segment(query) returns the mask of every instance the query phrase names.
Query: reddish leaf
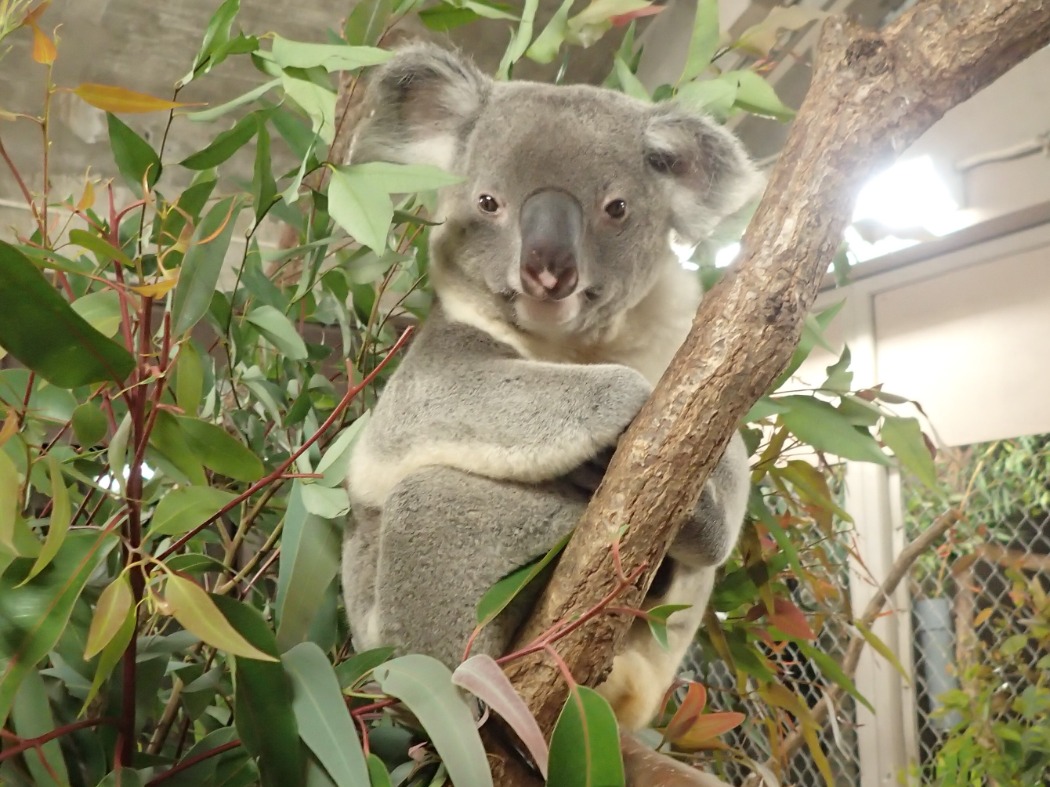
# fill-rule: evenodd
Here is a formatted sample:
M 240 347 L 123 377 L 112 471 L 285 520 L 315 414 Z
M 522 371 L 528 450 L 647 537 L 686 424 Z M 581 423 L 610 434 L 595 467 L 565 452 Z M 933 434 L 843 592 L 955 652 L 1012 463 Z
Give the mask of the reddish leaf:
M 773 600 L 773 612 L 769 613 L 765 604 L 759 603 L 750 608 L 745 616 L 747 621 L 754 621 L 764 616 L 768 622 L 785 634 L 803 640 L 815 640 L 815 635 L 804 614 L 794 603 L 787 599 L 779 598 Z
M 707 696 L 706 689 L 702 684 L 695 682 L 690 682 L 686 695 L 668 724 L 664 731 L 664 738 L 673 741 L 685 734 L 699 718 L 706 704 Z
M 663 11 L 666 6 L 650 6 L 610 17 L 610 22 L 614 27 L 625 26 L 636 19 L 655 15 Z
M 697 749 L 711 746 L 715 738 L 733 729 L 742 724 L 746 717 L 743 713 L 726 711 L 700 715 L 685 733 L 671 740 L 679 749 Z
M 804 640 L 814 640 L 816 637 L 802 611 L 792 602 L 786 599 L 779 598 L 774 601 L 774 612 L 766 615 L 769 622 L 786 634 Z

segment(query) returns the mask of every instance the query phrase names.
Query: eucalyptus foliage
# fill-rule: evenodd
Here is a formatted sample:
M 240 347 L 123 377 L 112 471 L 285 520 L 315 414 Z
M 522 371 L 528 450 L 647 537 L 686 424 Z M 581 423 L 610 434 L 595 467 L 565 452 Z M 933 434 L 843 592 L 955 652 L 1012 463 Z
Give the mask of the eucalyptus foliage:
M 606 84 L 649 99 L 635 74 L 634 20 L 658 10 L 639 0 L 595 0 L 579 10 L 568 0 L 541 29 L 533 0 L 518 14 L 493 2 L 394 0 L 358 3 L 339 34 L 314 44 L 238 30 L 239 0 L 225 0 L 217 9 L 171 98 L 143 94 L 130 85 L 54 85 L 51 68 L 61 53 L 45 26 L 44 5 L 0 2 L 0 36 L 30 36 L 45 108 L 39 117 L 0 106 L 0 143 L 15 122 L 47 128 L 54 95 L 61 89 L 105 112 L 115 170 L 134 198 L 115 200 L 111 183 L 88 177 L 80 194 L 59 194 L 10 165 L 36 229 L 0 245 L 0 494 L 0 782 L 12 785 L 423 785 L 491 783 L 470 692 L 507 720 L 555 785 L 622 782 L 617 736 L 608 705 L 589 688 L 574 686 L 548 750 L 530 715 L 498 668 L 477 656 L 453 672 L 424 656 L 352 652 L 336 586 L 342 527 L 349 505 L 342 481 L 356 435 L 406 339 L 404 328 L 427 313 L 427 206 L 452 176 L 432 168 L 330 161 L 326 150 L 342 131 L 337 90 L 389 56 L 383 45 L 392 26 L 411 13 L 436 32 L 482 18 L 506 25 L 510 41 L 499 72 L 509 78 L 521 57 L 552 63 L 612 32 L 623 35 Z M 735 670 L 742 693 L 768 700 L 767 730 L 814 724 L 768 656 L 777 643 L 793 642 L 855 695 L 850 679 L 812 643 L 824 617 L 847 610 L 827 546 L 848 519 L 829 488 L 823 454 L 889 464 L 886 445 L 922 477 L 932 473 L 917 422 L 890 412 L 897 400 L 876 389 L 852 391 L 847 355 L 831 367 L 820 389 L 774 395 L 755 404 L 748 436 L 755 458 L 752 522 L 718 589 L 704 648 Z M 786 120 L 791 114 L 753 68 L 718 72 L 717 61 L 733 47 L 753 58 L 771 56 L 779 30 L 803 24 L 797 16 L 754 28 L 736 44 L 722 40 L 714 0 L 702 0 L 686 68 L 678 82 L 655 90 L 653 100 L 678 100 L 723 117 L 743 110 Z M 663 745 L 684 757 L 743 720 L 737 711 L 706 712 L 699 686 L 670 703 Z M 180 161 L 135 131 L 128 115 L 159 111 L 200 123 L 200 148 Z M 192 81 L 222 77 L 225 60 L 251 59 L 259 84 L 217 107 L 184 106 L 179 93 Z M 534 567 L 493 589 L 478 620 L 487 621 L 539 570 Z M 812 317 L 790 374 L 822 340 L 827 314 Z M 789 582 L 813 588 L 813 608 L 802 609 L 788 599 Z M 286 229 L 280 249 L 260 244 L 261 229 L 278 222 Z M 647 613 L 658 639 L 675 608 Z M 799 444 L 811 446 L 805 458 L 784 455 Z

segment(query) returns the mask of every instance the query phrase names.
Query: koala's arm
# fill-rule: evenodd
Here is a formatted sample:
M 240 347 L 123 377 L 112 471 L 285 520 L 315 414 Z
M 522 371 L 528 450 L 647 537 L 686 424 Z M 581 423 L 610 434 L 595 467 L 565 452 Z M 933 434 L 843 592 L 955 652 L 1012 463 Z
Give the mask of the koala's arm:
M 471 327 L 431 318 L 407 359 L 386 388 L 354 456 L 350 477 L 351 490 L 389 488 L 400 479 L 425 466 L 443 466 L 499 480 L 533 483 L 559 478 L 614 445 L 650 394 L 650 385 L 638 372 L 616 364 L 577 365 L 540 362 L 521 358 L 513 350 Z M 385 480 L 381 485 L 376 477 L 381 466 Z

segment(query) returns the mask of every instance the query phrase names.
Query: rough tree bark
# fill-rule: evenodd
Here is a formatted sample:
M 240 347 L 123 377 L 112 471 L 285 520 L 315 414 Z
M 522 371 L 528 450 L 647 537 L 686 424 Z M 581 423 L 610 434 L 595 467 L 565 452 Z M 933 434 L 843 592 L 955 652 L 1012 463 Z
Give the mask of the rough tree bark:
M 688 339 L 621 443 L 604 482 L 588 509 L 522 635 L 519 646 L 559 621 L 579 615 L 612 590 L 617 580 L 609 547 L 622 523 L 631 525 L 619 543 L 624 572 L 646 563 L 648 569 L 617 603 L 637 606 L 667 548 L 737 424 L 786 365 L 849 218 L 856 190 L 867 177 L 888 163 L 950 109 L 1050 42 L 1050 0 L 922 0 L 881 32 L 864 29 L 841 18 L 827 19 L 818 49 L 813 80 L 758 209 L 744 237 L 742 259 L 701 305 Z M 627 616 L 601 615 L 556 644 L 578 682 L 594 686 L 606 674 L 630 622 Z M 506 670 L 546 732 L 550 732 L 566 697 L 566 686 L 548 655 L 537 653 L 509 664 Z M 538 783 L 504 756 L 495 757 L 508 767 L 495 778 L 501 786 Z

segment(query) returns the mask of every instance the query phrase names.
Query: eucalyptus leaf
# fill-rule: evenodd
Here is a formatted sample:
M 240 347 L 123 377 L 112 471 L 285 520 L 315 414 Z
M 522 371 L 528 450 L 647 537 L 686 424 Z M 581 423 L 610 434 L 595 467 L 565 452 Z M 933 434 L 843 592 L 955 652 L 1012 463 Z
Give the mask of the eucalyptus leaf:
M 291 682 L 293 692 L 292 707 L 302 740 L 310 749 L 338 787 L 361 787 L 370 783 L 367 766 L 354 724 L 343 700 L 335 674 L 324 652 L 316 645 L 305 641 L 288 650 L 282 657 L 283 667 Z
M 27 257 L 14 246 L 0 241 L 0 316 L 0 345 L 23 364 L 56 386 L 72 388 L 89 383 L 109 380 L 123 382 L 134 368 L 135 360 L 127 350 L 98 331 L 77 314 Z
M 384 692 L 401 700 L 418 719 L 428 734 L 454 783 L 479 787 L 492 787 L 492 778 L 486 755 L 470 709 L 463 697 L 452 681 L 452 673 L 444 664 L 428 656 L 412 654 L 386 662 L 373 670 L 373 674 Z
M 614 714 L 607 701 L 592 689 L 579 685 L 570 687 L 569 695 L 551 735 L 549 772 L 547 783 L 550 787 L 589 787 L 625 785 L 623 760 L 619 742 L 619 731 Z

